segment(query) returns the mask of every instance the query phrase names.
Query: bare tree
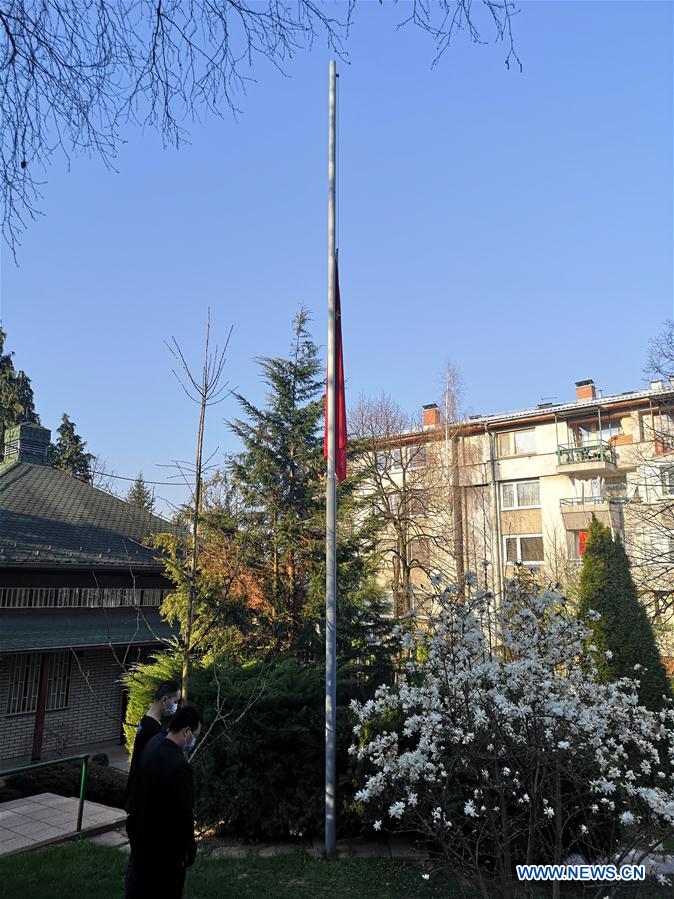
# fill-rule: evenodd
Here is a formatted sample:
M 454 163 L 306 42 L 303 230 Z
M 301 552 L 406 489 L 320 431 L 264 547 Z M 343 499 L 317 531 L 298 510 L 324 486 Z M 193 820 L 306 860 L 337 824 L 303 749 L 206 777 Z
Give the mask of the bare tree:
M 211 315 L 209 307 L 203 361 L 200 375 L 193 374 L 175 337 L 169 347 L 178 365 L 178 371 L 174 370 L 175 376 L 188 397 L 199 406 L 199 415 L 194 470 L 194 483 L 192 491 L 191 552 L 189 575 L 189 591 L 183 642 L 182 695 L 185 700 L 188 695 L 191 656 L 192 648 L 191 644 L 196 600 L 196 582 L 200 543 L 199 527 L 202 504 L 202 490 L 204 470 L 203 447 L 206 412 L 208 408 L 221 402 L 228 393 L 228 382 L 221 383 L 228 347 L 232 331 L 230 327 L 223 349 L 210 350 Z
M 425 428 L 411 416 L 407 415 L 386 395 L 376 400 L 361 400 L 351 415 L 349 429 L 354 438 L 356 457 L 354 467 L 357 472 L 362 505 L 367 514 L 381 522 L 381 532 L 378 548 L 383 574 L 393 594 L 395 614 L 401 616 L 412 610 L 414 604 L 423 605 L 432 592 L 431 585 L 437 578 L 462 580 L 464 555 L 462 499 L 458 476 L 460 457 L 457 425 L 446 420 L 443 427 Z
M 82 151 L 99 155 L 111 167 L 122 139 L 120 130 L 126 122 L 157 127 L 167 144 L 179 145 L 188 137 L 184 123 L 206 113 L 222 114 L 223 106 L 236 114 L 238 96 L 246 89 L 255 62 L 263 59 L 282 71 L 297 52 L 321 37 L 340 58 L 345 56 L 344 44 L 352 21 L 355 0 L 337 6 L 314 0 L 15 0 L 2 0 L 0 7 L 0 186 L 3 206 L 2 233 L 14 252 L 28 220 L 38 214 L 46 171 L 58 150 L 68 159 Z M 516 7 L 508 0 L 481 0 L 479 5 L 469 0 L 414 0 L 410 14 L 400 24 L 420 27 L 434 42 L 436 63 L 458 32 L 466 33 L 473 42 L 482 42 L 486 28 L 508 47 L 506 64 L 516 59 L 511 26 Z

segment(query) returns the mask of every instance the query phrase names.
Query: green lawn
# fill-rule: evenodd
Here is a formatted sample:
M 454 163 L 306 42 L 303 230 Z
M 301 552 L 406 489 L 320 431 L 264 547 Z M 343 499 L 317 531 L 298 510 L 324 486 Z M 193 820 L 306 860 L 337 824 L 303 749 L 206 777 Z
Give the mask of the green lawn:
M 434 897 L 472 899 L 445 879 L 434 877 L 425 882 L 417 866 L 382 860 L 343 860 L 328 862 L 313 859 L 302 853 L 266 858 L 221 860 L 199 859 L 188 875 L 188 899 L 273 899 L 301 899 L 313 897 L 362 897 L 366 899 L 403 899 Z M 0 860 L 0 894 L 8 899 L 63 899 L 67 897 L 94 896 L 98 899 L 120 899 L 123 895 L 124 872 L 128 857 L 119 850 L 96 846 L 86 841 L 13 856 Z M 90 894 L 82 888 L 88 883 L 95 887 Z
M 430 896 L 448 899 L 476 899 L 477 893 L 466 890 L 439 874 L 432 875 L 428 881 L 424 881 L 417 865 L 374 859 L 324 862 L 300 853 L 268 858 L 232 859 L 200 858 L 188 876 L 188 899 L 311 899 L 318 897 L 343 899 L 425 899 Z M 40 851 L 6 857 L 0 860 L 0 893 L 4 899 L 62 899 L 69 897 L 104 899 L 122 899 L 125 868 L 128 856 L 116 849 L 100 847 L 85 841 L 65 844 Z M 648 884 L 640 884 L 622 894 L 633 899 L 664 899 L 673 895 L 671 889 Z M 563 885 L 562 896 L 583 897 L 583 892 Z M 539 896 L 547 898 L 551 895 L 550 887 L 540 889 Z

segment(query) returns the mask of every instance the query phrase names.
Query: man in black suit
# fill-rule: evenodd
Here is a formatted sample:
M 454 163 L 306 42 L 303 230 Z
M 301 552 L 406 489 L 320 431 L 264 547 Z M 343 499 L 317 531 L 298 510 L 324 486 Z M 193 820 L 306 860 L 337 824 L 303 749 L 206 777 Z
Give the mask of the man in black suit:
M 158 734 L 151 739 L 144 750 L 137 768 L 133 792 L 130 798 L 127 826 L 131 851 L 131 877 L 127 879 L 127 899 L 179 899 L 183 894 L 187 869 L 193 864 L 196 854 L 194 830 L 192 773 L 184 752 L 192 750 L 201 733 L 203 723 L 200 712 L 193 706 L 187 705 L 179 709 L 170 721 L 167 735 Z
M 140 758 L 145 747 L 152 737 L 165 731 L 168 719 L 176 713 L 181 697 L 181 686 L 176 680 L 167 680 L 160 683 L 155 691 L 152 703 L 147 712 L 141 719 L 138 725 L 128 775 L 125 802 L 125 810 L 129 810 L 130 798 Z

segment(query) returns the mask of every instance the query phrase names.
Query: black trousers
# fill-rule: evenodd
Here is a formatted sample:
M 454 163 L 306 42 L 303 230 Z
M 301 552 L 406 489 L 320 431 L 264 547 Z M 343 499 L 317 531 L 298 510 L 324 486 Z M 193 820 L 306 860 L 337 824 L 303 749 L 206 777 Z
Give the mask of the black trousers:
M 137 857 L 134 862 L 133 850 L 127 867 L 125 885 L 125 899 L 182 899 L 185 887 L 186 871 L 185 867 L 162 867 L 162 859 L 152 870 Z

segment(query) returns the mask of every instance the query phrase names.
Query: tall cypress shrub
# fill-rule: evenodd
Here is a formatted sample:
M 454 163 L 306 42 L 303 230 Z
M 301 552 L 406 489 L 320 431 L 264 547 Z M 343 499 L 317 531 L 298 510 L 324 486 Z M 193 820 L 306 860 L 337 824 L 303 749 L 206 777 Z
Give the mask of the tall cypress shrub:
M 605 680 L 613 680 L 622 677 L 638 678 L 641 683 L 639 693 L 641 701 L 647 708 L 656 709 L 663 707 L 663 695 L 671 698 L 671 687 L 660 657 L 652 627 L 644 608 L 639 601 L 636 588 L 630 572 L 630 563 L 621 541 L 613 539 L 609 528 L 593 517 L 585 550 L 580 582 L 580 616 L 585 618 L 590 610 L 598 611 L 602 618 L 592 623 L 592 641 L 599 648 L 598 663 L 600 676 Z

